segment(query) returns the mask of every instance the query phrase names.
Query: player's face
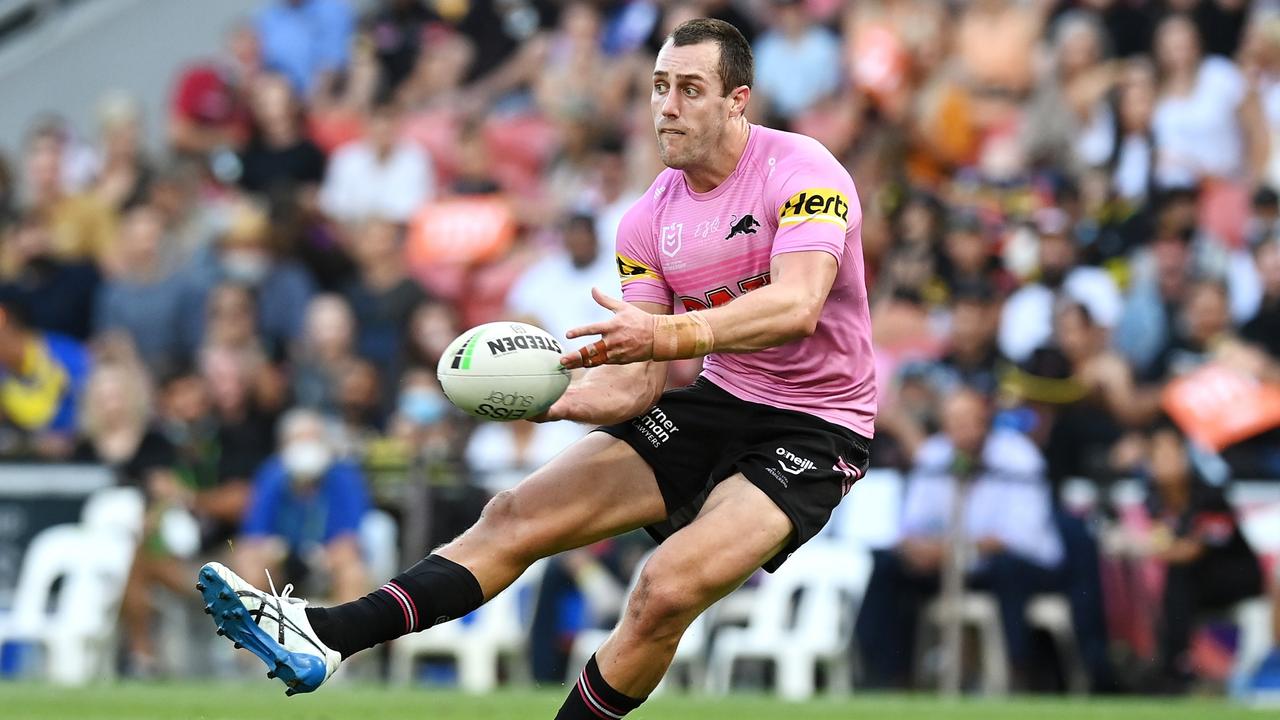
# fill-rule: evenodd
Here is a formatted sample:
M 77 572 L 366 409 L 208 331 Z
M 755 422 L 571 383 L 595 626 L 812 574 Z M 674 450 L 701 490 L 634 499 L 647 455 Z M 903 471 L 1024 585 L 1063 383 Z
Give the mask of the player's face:
M 688 169 L 702 164 L 718 146 L 733 108 L 733 94 L 725 98 L 718 69 L 719 49 L 717 44 L 711 41 L 679 47 L 667 41 L 656 59 L 651 100 L 660 157 L 666 166 L 678 169 Z

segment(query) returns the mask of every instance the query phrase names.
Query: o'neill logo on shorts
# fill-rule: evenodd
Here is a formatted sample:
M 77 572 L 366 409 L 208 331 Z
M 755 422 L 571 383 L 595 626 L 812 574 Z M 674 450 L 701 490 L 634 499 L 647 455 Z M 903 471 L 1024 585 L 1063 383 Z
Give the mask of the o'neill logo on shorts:
M 794 193 L 779 209 L 779 227 L 808 222 L 824 222 L 838 225 L 842 230 L 847 229 L 850 206 L 847 196 L 838 190 L 827 188 L 815 188 Z
M 668 441 L 674 433 L 679 431 L 678 426 L 670 420 L 660 408 L 655 407 L 646 414 L 635 419 L 633 423 L 643 437 L 655 447 L 659 446 Z
M 776 454 L 782 458 L 777 461 L 782 470 L 793 475 L 798 475 L 808 470 L 814 469 L 818 466 L 810 460 L 800 457 L 781 447 L 776 449 Z

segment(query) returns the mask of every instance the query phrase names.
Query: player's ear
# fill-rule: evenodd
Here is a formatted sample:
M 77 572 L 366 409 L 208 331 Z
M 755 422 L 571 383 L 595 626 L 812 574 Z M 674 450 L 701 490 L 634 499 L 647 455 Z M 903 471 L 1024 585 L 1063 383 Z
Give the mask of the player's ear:
M 736 88 L 729 93 L 727 97 L 730 105 L 730 117 L 740 117 L 745 115 L 747 105 L 749 101 L 751 93 L 750 87 L 743 85 Z

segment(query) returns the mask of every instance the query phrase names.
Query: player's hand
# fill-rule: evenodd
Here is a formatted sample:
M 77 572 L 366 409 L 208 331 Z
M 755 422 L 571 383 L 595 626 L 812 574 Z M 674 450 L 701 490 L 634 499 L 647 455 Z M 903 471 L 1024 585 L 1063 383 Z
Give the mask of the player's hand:
M 609 320 L 571 329 L 565 335 L 569 339 L 592 335 L 601 335 L 600 340 L 561 357 L 560 362 L 565 368 L 572 369 L 609 364 L 624 364 L 652 360 L 654 340 L 654 316 L 622 300 L 607 296 L 597 288 L 593 288 L 592 295 L 597 303 L 615 313 Z

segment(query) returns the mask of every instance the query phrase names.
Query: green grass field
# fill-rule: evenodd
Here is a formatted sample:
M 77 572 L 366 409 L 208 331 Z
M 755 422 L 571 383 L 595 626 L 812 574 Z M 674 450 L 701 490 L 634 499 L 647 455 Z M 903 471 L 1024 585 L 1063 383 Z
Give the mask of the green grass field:
M 282 690 L 269 684 L 235 685 L 156 684 L 108 685 L 72 690 L 40 685 L 0 683 L 0 719 L 21 720 L 336 720 L 351 718 L 362 720 L 550 720 L 563 698 L 561 691 L 505 692 L 477 697 L 427 690 L 390 689 L 354 684 L 328 688 L 318 694 L 285 699 Z M 942 701 L 928 697 L 862 695 L 849 700 L 786 704 L 755 696 L 739 696 L 723 699 L 671 696 L 655 699 L 628 718 L 660 720 L 796 720 L 801 718 L 867 720 L 1059 720 L 1081 718 L 1104 720 L 1209 720 L 1258 719 L 1276 716 L 1276 709 L 1266 712 L 1233 706 L 1221 700 L 1201 699 L 1100 700 L 1044 699 Z

